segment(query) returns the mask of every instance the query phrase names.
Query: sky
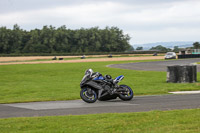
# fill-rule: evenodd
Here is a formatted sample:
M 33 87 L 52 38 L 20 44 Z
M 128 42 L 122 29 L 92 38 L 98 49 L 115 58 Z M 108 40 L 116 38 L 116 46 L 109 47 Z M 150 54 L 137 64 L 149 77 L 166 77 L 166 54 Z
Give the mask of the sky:
M 131 45 L 148 43 L 161 42 L 186 41 L 200 41 L 200 0 L 0 0 L 0 27 L 5 26 L 12 29 L 14 24 L 18 24 L 22 29 L 29 30 L 37 28 L 41 29 L 45 25 L 51 25 L 57 28 L 63 25 L 70 29 L 75 29 L 97 27 L 102 28 L 115 26 L 123 30 L 124 34 L 128 34 L 131 38 L 130 43 Z

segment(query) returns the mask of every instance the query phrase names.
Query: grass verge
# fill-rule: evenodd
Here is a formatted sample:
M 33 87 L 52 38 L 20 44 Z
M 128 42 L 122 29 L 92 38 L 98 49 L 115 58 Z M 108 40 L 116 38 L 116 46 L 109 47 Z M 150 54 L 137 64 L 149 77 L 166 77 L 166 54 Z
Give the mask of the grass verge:
M 99 114 L 88 115 L 66 116 L 58 116 L 38 117 L 14 118 L 0 119 L 0 128 L 2 133 L 13 132 L 17 133 L 20 132 L 50 132 L 54 133 L 58 132 L 75 133 L 96 133 L 94 132 L 103 133 L 122 133 L 139 132 L 143 133 L 148 132 L 158 133 L 167 132 L 179 132 L 183 133 L 200 132 L 200 109 L 190 109 L 186 110 L 161 111 L 142 112 L 134 113 L 123 113 L 117 114 L 119 113 Z
M 79 94 L 80 90 L 80 82 L 86 69 L 90 68 L 103 74 L 109 74 L 115 77 L 120 75 L 124 75 L 125 79 L 120 84 L 126 84 L 133 88 L 135 95 L 143 95 L 166 94 L 170 91 L 189 90 L 199 90 L 200 73 L 198 73 L 198 83 L 182 84 L 166 83 L 166 72 L 141 71 L 127 70 L 123 69 L 111 68 L 106 67 L 106 65 L 124 63 L 134 62 L 134 61 L 121 61 L 119 62 L 98 62 L 76 63 L 50 64 L 33 64 L 11 65 L 4 65 L 0 66 L 0 103 L 28 102 L 37 101 L 67 100 L 78 99 L 80 98 Z M 140 61 L 141 63 L 145 61 Z

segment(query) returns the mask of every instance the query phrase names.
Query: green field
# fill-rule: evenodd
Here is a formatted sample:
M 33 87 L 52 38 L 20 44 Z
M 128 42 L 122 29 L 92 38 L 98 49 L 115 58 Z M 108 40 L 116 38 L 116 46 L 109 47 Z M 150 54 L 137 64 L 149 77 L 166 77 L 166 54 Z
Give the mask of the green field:
M 13 65 L 4 65 L 0 66 L 0 103 L 26 102 L 37 101 L 65 100 L 80 99 L 79 93 L 80 91 L 80 82 L 86 69 L 90 68 L 103 74 L 109 74 L 115 77 L 121 75 L 125 75 L 125 77 L 121 84 L 126 84 L 132 87 L 136 95 L 147 95 L 162 94 L 166 94 L 170 91 L 187 90 L 199 90 L 200 86 L 199 82 L 200 80 L 200 73 L 198 73 L 198 83 L 188 83 L 182 84 L 166 83 L 166 72 L 153 72 L 129 70 L 113 68 L 106 67 L 106 65 L 112 64 L 132 62 L 134 61 L 129 61 L 121 62 L 101 62 L 79 63 L 74 63 L 52 64 L 35 64 Z
M 0 128 L 2 133 L 7 133 L 13 132 L 17 133 L 20 132 L 28 133 L 26 132 L 57 133 L 63 132 L 70 133 L 133 133 L 137 132 L 142 133 L 184 133 L 196 133 L 200 132 L 200 109 L 192 109 L 190 110 L 184 110 L 162 111 L 141 112 L 135 113 L 120 113 L 98 114 L 88 115 L 66 116 L 54 116 L 44 117 L 16 118 L 0 119 Z

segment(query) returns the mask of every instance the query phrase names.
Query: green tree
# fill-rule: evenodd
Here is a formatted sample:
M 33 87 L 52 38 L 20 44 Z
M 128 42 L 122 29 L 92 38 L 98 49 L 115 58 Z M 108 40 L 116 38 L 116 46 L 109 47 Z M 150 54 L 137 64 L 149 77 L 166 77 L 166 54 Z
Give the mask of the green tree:
M 40 30 L 36 29 L 35 30 L 31 30 L 29 33 L 29 36 L 26 38 L 29 38 L 27 41 L 25 46 L 23 50 L 21 51 L 24 53 L 40 53 L 42 49 L 41 46 L 42 48 L 40 34 Z
M 175 52 L 179 52 L 179 47 L 178 46 L 174 46 L 173 52 L 174 51 Z
M 130 52 L 134 51 L 134 47 L 132 46 L 131 45 L 129 49 L 126 50 L 129 52 Z
M 10 42 L 11 38 L 10 40 L 11 34 L 11 30 L 6 28 L 7 27 L 1 27 L 0 30 L 0 53 L 4 53 L 9 54 L 11 51 L 11 44 Z
M 200 49 L 200 43 L 198 42 L 194 42 L 193 44 L 193 48 L 196 49 Z
M 161 45 L 157 45 L 159 46 L 153 47 L 149 50 L 158 50 L 162 52 L 167 52 L 172 50 Z
M 137 47 L 136 50 L 143 50 L 143 47 Z
M 70 30 L 66 29 L 66 26 L 64 25 L 62 26 L 57 29 L 55 34 L 56 44 L 54 47 L 54 50 L 59 53 L 70 52 L 70 45 L 69 41 L 70 37 Z
M 0 27 L 0 52 L 9 54 L 10 53 L 61 53 L 65 52 L 70 53 L 77 53 L 100 52 L 123 52 L 128 50 L 132 48 L 129 42 L 130 38 L 129 35 L 123 33 L 123 31 L 116 27 L 107 27 L 103 29 L 99 29 L 98 27 L 95 27 L 87 29 L 81 28 L 82 29 L 73 30 L 67 29 L 65 25 L 58 28 L 51 26 L 45 26 L 41 29 L 35 29 L 30 31 L 22 30 L 17 24 L 13 26 L 13 29 L 8 29 L 5 27 Z
M 22 42 L 23 34 L 23 30 L 21 29 L 20 28 L 16 23 L 13 27 L 12 34 L 11 38 L 13 39 L 10 40 L 12 44 L 11 43 L 12 46 L 11 53 L 20 53 L 21 50 L 23 46 Z

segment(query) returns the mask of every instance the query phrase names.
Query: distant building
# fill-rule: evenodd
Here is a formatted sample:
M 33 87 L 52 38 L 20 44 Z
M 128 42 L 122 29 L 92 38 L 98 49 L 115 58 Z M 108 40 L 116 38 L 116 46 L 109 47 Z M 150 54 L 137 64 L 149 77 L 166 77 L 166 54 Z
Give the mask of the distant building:
M 189 48 L 185 49 L 180 49 L 179 52 L 178 59 L 185 58 L 200 58 L 200 49 L 194 49 Z
M 193 49 L 192 55 L 193 54 L 200 54 L 200 49 Z
M 179 55 L 193 54 L 200 54 L 200 49 L 192 49 L 188 48 L 190 49 L 180 49 L 179 51 Z
M 192 50 L 190 49 L 180 49 L 179 51 L 179 55 L 192 54 Z

